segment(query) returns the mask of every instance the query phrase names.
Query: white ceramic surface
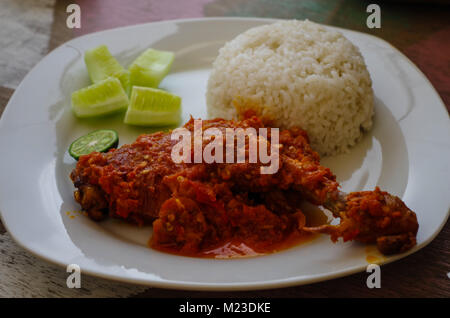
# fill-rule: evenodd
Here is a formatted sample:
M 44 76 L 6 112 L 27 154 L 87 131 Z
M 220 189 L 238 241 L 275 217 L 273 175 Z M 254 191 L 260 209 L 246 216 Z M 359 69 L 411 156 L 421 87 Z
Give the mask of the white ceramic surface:
M 131 142 L 141 133 L 152 130 L 125 126 L 119 116 L 97 121 L 75 119 L 70 110 L 70 93 L 90 83 L 82 58 L 82 51 L 105 43 L 122 64 L 126 65 L 147 47 L 175 51 L 176 59 L 171 72 L 160 86 L 183 97 L 183 116 L 206 117 L 205 89 L 211 63 L 224 43 L 250 27 L 273 22 L 267 19 L 213 18 L 208 19 L 168 21 L 132 26 L 90 34 L 70 41 L 51 52 L 29 73 L 14 93 L 0 121 L 0 209 L 3 223 L 16 241 L 33 254 L 60 265 L 78 264 L 85 273 L 113 279 L 169 288 L 227 290 L 267 288 L 309 283 L 334 278 L 364 270 L 367 265 L 367 247 L 357 243 L 333 244 L 326 235 L 306 244 L 266 256 L 228 260 L 200 259 L 171 255 L 152 250 L 145 246 L 152 228 L 140 229 L 115 221 L 96 223 L 75 212 L 79 207 L 73 199 L 73 186 L 68 175 L 76 164 L 65 151 L 75 138 L 94 129 L 112 127 L 119 132 L 121 144 Z M 403 55 L 383 40 L 365 34 L 339 29 L 362 51 L 370 72 L 376 97 L 374 129 L 348 154 L 322 160 L 335 172 L 345 191 L 372 189 L 376 185 L 400 197 L 417 213 L 419 222 L 418 245 L 406 254 L 383 258 L 383 263 L 394 261 L 425 246 L 439 233 L 449 214 L 450 146 L 450 131 L 449 116 L 439 96 L 424 75 Z

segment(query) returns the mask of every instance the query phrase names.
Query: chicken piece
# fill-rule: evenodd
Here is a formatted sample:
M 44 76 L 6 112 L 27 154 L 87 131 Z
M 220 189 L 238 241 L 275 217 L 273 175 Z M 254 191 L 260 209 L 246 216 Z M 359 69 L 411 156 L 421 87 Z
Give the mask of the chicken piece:
M 324 225 L 312 228 L 304 228 L 306 231 L 330 234 L 333 241 L 341 237 L 346 241 L 353 239 L 364 243 L 376 243 L 379 250 L 386 255 L 394 254 L 404 252 L 413 247 L 416 243 L 416 236 L 418 229 L 418 224 L 416 215 L 404 203 L 401 199 L 386 192 L 382 191 L 377 187 L 374 191 L 353 192 L 347 195 L 343 193 L 339 193 L 339 199 L 335 201 L 328 201 L 325 205 L 328 209 L 332 211 L 334 216 L 341 220 L 339 225 Z
M 339 185 L 330 169 L 321 166 L 318 154 L 311 149 L 306 133 L 298 127 L 280 132 L 279 170 L 273 174 L 261 174 L 261 162 L 251 163 L 174 163 L 171 157 L 171 151 L 176 141 L 171 140 L 169 132 L 140 136 L 135 142 L 104 154 L 96 153 L 81 157 L 71 176 L 77 189 L 75 198 L 93 219 L 99 219 L 107 205 L 110 215 L 140 224 L 153 222 L 155 233 L 154 241 L 162 245 L 175 245 L 180 249 L 201 248 L 231 237 L 237 233 L 243 237 L 257 237 L 263 241 L 269 237 L 280 239 L 291 223 L 297 229 L 304 227 L 305 222 L 303 214 L 297 208 L 297 200 L 291 200 L 297 193 L 298 200 L 305 199 L 314 204 L 323 206 L 331 210 L 335 217 L 341 218 L 341 224 L 337 226 L 328 225 L 305 228 L 304 231 L 330 234 L 334 242 L 339 237 L 349 240 L 355 239 L 367 243 L 376 242 L 381 252 L 388 254 L 402 252 L 414 246 L 418 226 L 416 216 L 400 199 L 379 190 L 344 194 L 339 191 Z M 255 116 L 239 121 L 216 119 L 204 121 L 202 129 L 216 128 L 225 135 L 226 128 L 264 128 L 262 121 Z M 194 131 L 194 121 L 192 118 L 184 127 Z M 203 150 L 210 140 L 203 139 Z M 280 204 L 280 198 L 286 198 L 286 204 Z M 266 139 L 267 144 L 271 140 L 270 132 Z M 248 142 L 243 150 L 248 154 Z M 265 231 L 271 227 L 275 232 Z M 98 199 L 99 204 L 92 203 Z

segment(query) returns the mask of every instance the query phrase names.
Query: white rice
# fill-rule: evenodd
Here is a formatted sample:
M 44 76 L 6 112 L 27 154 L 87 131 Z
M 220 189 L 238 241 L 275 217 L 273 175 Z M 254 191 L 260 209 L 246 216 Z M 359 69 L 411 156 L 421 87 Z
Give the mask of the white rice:
M 373 110 L 373 95 L 371 79 L 359 50 L 341 34 L 309 21 L 290 20 L 253 28 L 241 34 L 221 48 L 208 81 L 207 97 L 208 117 L 237 118 L 237 109 L 257 108 L 260 115 L 272 119 L 275 125 L 280 128 L 301 127 L 308 132 L 313 148 L 322 155 L 332 155 L 345 152 L 361 138 L 363 131 L 371 129 Z

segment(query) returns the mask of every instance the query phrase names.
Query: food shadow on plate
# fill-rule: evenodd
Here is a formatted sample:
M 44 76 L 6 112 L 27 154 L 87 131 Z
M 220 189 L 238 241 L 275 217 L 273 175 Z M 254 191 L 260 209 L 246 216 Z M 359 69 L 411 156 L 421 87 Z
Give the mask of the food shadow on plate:
M 375 97 L 373 125 L 372 129 L 364 135 L 357 145 L 350 149 L 348 153 L 330 157 L 323 158 L 321 162 L 324 166 L 329 167 L 336 175 L 345 192 L 367 190 L 372 190 L 376 186 L 397 196 L 402 197 L 405 191 L 408 180 L 409 160 L 405 139 L 398 122 L 390 110 L 381 99 Z

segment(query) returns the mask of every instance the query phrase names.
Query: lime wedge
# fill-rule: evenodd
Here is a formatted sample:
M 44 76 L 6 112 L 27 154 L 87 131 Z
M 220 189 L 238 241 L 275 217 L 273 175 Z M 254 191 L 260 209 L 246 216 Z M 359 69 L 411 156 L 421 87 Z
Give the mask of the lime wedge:
M 69 147 L 69 153 L 74 159 L 78 160 L 80 156 L 88 154 L 92 152 L 105 152 L 111 148 L 117 147 L 118 143 L 118 135 L 116 131 L 112 130 L 96 130 L 75 140 Z
M 152 87 L 157 88 L 162 80 L 168 73 L 173 62 L 175 53 L 166 51 L 160 51 L 152 49 L 147 49 L 129 66 L 131 86 L 135 86 Z
M 119 80 L 114 77 L 109 77 L 109 78 L 77 91 L 73 92 L 71 98 L 72 109 L 77 117 L 91 117 L 111 113 L 125 108 L 128 104 L 128 98 Z
M 144 126 L 169 126 L 178 124 L 181 117 L 181 99 L 180 97 L 159 89 L 135 86 L 132 88 L 130 104 L 126 113 L 124 121 L 126 124 Z
M 84 58 L 90 78 L 94 84 L 105 79 L 111 76 L 118 78 L 124 87 L 125 91 L 129 91 L 130 79 L 130 73 L 122 67 L 118 61 L 112 56 L 105 44 L 91 50 L 86 51 Z

